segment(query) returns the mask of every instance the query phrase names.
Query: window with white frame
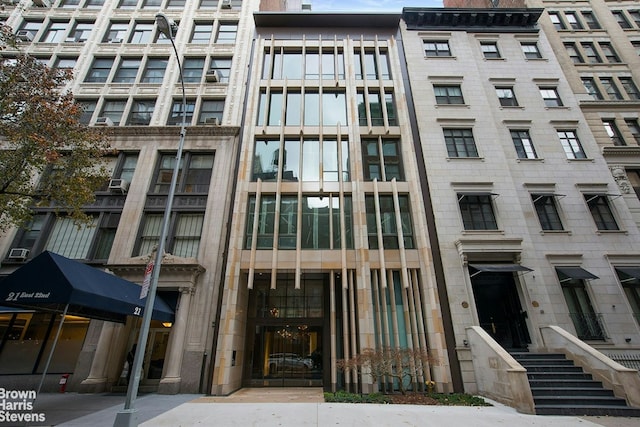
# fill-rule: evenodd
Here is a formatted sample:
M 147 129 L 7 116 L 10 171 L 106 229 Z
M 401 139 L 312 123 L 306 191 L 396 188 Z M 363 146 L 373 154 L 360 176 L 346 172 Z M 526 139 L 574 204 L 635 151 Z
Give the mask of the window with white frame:
M 220 83 L 228 83 L 232 64 L 232 57 L 212 57 L 210 63 L 210 70 L 217 72 Z
M 238 23 L 230 22 L 220 22 L 217 32 L 215 43 L 220 44 L 231 44 L 235 43 L 237 31 Z
M 213 153 L 185 152 L 181 160 L 176 188 L 176 194 L 189 194 L 193 193 L 206 194 L 209 192 L 211 178 L 214 159 Z M 175 153 L 162 153 L 160 157 L 155 176 L 150 189 L 150 193 L 157 194 L 165 194 L 169 192 L 170 185 L 176 160 Z
M 75 101 L 80 104 L 82 109 L 82 113 L 79 119 L 80 123 L 87 125 L 91 123 L 92 118 L 97 106 L 97 99 L 79 99 Z
M 60 43 L 64 41 L 66 37 L 67 29 L 69 23 L 68 21 L 56 22 L 55 21 L 50 23 L 41 41 L 45 43 Z
M 168 62 L 168 58 L 159 58 L 149 57 L 147 60 L 146 65 L 143 72 L 141 80 L 142 83 L 151 83 L 158 84 L 162 83 Z
M 211 38 L 213 30 L 213 22 L 195 22 L 190 42 L 196 44 L 208 44 Z
M 136 44 L 144 44 L 152 42 L 152 37 L 154 29 L 154 24 L 152 23 L 136 22 L 133 28 L 129 42 Z
M 471 128 L 444 128 L 443 131 L 444 137 L 448 155 L 451 158 L 475 158 L 479 157 L 475 142 Z
M 80 42 L 84 42 L 88 40 L 91 32 L 94 26 L 94 22 L 76 22 L 74 26 L 67 39 L 67 41 Z
M 593 42 L 582 42 L 581 45 L 583 51 L 587 62 L 592 64 L 599 63 L 603 62 L 598 51 L 597 51 Z
M 628 97 L 632 100 L 640 100 L 640 92 L 638 88 L 631 77 L 619 77 L 619 80 Z
M 636 118 L 627 118 L 626 120 L 625 118 L 625 123 L 630 133 L 633 135 L 634 139 L 639 146 L 640 144 L 640 124 Z
M 102 41 L 106 43 L 121 43 L 125 40 L 128 30 L 129 26 L 128 22 L 112 22 L 109 27 Z
M 520 130 L 510 130 L 511 137 L 515 147 L 517 155 L 519 159 L 536 159 L 537 156 L 529 131 L 525 129 Z
M 460 85 L 434 85 L 434 91 L 436 102 L 436 104 L 440 105 L 453 104 L 464 104 L 464 101 Z
M 542 98 L 546 107 L 560 107 L 564 105 L 561 100 L 556 87 L 540 87 L 539 90 Z
M 145 126 L 150 124 L 154 109 L 155 109 L 156 99 L 134 99 L 132 103 L 131 109 L 129 113 L 129 118 L 127 124 L 133 126 Z
M 573 63 L 584 63 L 584 59 L 581 54 L 576 45 L 574 42 L 566 42 L 568 43 L 564 43 L 565 48 L 569 56 L 572 60 Z
M 594 78 L 590 77 L 583 77 L 582 80 L 584 86 L 588 94 L 595 100 L 601 100 L 604 98 L 603 97 L 596 83 Z
M 567 129 L 565 130 L 557 130 L 557 134 L 559 139 L 560 139 L 561 145 L 568 159 L 583 159 L 587 157 L 585 153 L 579 140 L 575 130 L 571 129 Z
M 620 91 L 613 78 L 607 77 L 600 77 L 600 83 L 605 90 L 609 99 L 612 100 L 622 100 L 624 99 Z
M 198 118 L 198 124 L 209 124 L 214 123 L 221 124 L 223 115 L 225 102 L 224 99 L 206 99 L 202 101 L 200 108 L 200 112 Z
M 582 11 L 581 13 L 582 17 L 588 28 L 593 30 L 596 29 L 601 29 L 601 26 L 597 20 L 594 14 L 590 11 Z
M 521 48 L 526 59 L 541 59 L 542 55 L 538 47 L 536 42 L 522 42 L 521 44 Z
M 192 122 L 195 109 L 195 99 L 187 99 L 184 105 L 182 99 L 177 99 L 173 101 L 172 108 L 166 123 L 168 125 L 183 125 L 183 117 L 184 119 L 185 125 L 191 124 Z M 186 113 L 182 114 L 184 110 Z
M 509 86 L 500 86 L 495 88 L 497 96 L 502 107 L 514 107 L 519 106 L 513 90 L 513 87 Z
M 167 252 L 179 257 L 197 257 L 201 241 L 202 231 L 204 216 L 204 212 L 180 212 L 173 214 L 167 234 Z M 139 256 L 150 254 L 159 241 L 163 218 L 163 214 L 159 213 L 145 213 L 143 219 L 142 229 L 136 253 Z
M 76 66 L 78 57 L 68 57 L 64 56 L 66 57 L 57 57 L 54 63 L 53 68 L 64 69 L 68 69 L 72 70 Z
M 564 13 L 566 21 L 571 29 L 578 30 L 583 29 L 583 25 L 582 24 L 579 20 L 575 12 L 571 11 L 567 11 Z
M 501 58 L 501 56 L 496 42 L 481 42 L 481 50 L 485 59 L 497 59 Z
M 629 21 L 622 10 L 616 10 L 611 12 L 621 28 L 626 29 L 632 28 L 632 27 Z
M 423 43 L 424 52 L 426 57 L 450 57 L 452 56 L 448 41 L 446 40 L 424 40 Z
M 615 122 L 615 119 L 601 119 L 606 132 L 614 146 L 625 146 L 626 143 L 619 129 Z
M 183 59 L 183 81 L 186 83 L 201 83 L 205 59 L 203 58 L 196 58 L 191 57 Z
M 87 74 L 84 81 L 91 83 L 103 83 L 107 81 L 109 75 L 114 62 L 114 58 L 95 58 L 90 69 Z
M 607 42 L 599 42 L 599 46 L 605 57 L 609 63 L 619 63 L 621 62 L 611 43 Z
M 566 26 L 559 13 L 557 12 L 548 12 L 549 17 L 553 25 L 556 30 L 565 30 Z
M 122 118 L 126 105 L 127 101 L 124 99 L 108 99 L 104 101 L 104 102 L 99 116 L 108 118 L 112 121 L 115 126 L 119 125 L 122 120 Z
M 138 71 L 140 67 L 142 60 L 141 58 L 125 58 L 127 57 L 121 59 L 119 66 L 116 71 L 112 81 L 115 83 L 135 83 Z

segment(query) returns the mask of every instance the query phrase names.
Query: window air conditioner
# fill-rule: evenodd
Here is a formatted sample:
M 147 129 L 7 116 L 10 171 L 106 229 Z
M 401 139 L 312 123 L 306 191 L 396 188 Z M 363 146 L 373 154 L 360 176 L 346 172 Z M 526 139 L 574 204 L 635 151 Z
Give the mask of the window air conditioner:
M 47 7 L 47 8 L 51 7 L 51 4 L 49 0 L 32 0 L 34 5 L 38 6 L 39 7 Z
M 114 124 L 112 120 L 110 118 L 106 117 L 98 117 L 95 122 L 95 126 L 113 126 Z
M 220 80 L 220 76 L 218 71 L 213 69 L 211 70 L 209 70 L 206 75 L 206 81 L 209 82 L 219 82 Z
M 129 183 L 125 180 L 121 179 L 111 179 L 108 186 L 109 190 L 113 192 L 118 192 L 123 194 L 126 193 L 129 187 Z
M 34 34 L 32 31 L 28 30 L 19 30 L 16 34 L 16 38 L 19 40 L 28 42 L 32 42 L 34 38 Z
M 222 0 L 221 8 L 224 9 L 230 9 L 232 8 L 231 1 L 232 0 Z
M 28 256 L 30 252 L 30 250 L 29 249 L 21 248 L 12 248 L 9 253 L 8 258 L 8 259 L 24 261 Z
M 108 42 L 111 43 L 122 43 L 123 39 L 121 38 L 116 38 L 114 39 L 109 39 Z
M 219 126 L 220 124 L 218 117 L 210 117 L 205 120 L 205 124 L 210 125 Z

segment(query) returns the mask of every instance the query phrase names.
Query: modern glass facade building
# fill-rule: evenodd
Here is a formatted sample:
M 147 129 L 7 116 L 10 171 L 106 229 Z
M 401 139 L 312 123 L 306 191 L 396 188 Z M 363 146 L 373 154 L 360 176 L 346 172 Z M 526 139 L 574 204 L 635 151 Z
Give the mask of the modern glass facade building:
M 405 348 L 432 356 L 418 371 L 414 387 L 433 379 L 438 391 L 483 392 L 476 361 L 488 359 L 471 339 L 476 327 L 486 332 L 497 349 L 545 351 L 545 327 L 557 326 L 604 353 L 638 352 L 639 233 L 633 179 L 636 106 L 633 95 L 637 59 L 620 47 L 617 35 L 586 40 L 587 32 L 565 31 L 577 40 L 560 54 L 548 11 L 512 5 L 507 9 L 408 8 L 399 13 L 315 13 L 285 2 L 218 0 L 23 2 L 23 12 L 10 3 L 0 14 L 21 41 L 19 48 L 52 66 L 73 68 L 75 78 L 68 88 L 85 107 L 84 122 L 105 129 L 116 152 L 108 161 L 113 176 L 86 211 L 95 217 L 94 227 L 79 228 L 42 206 L 29 226 L 0 236 L 1 276 L 6 276 L 46 249 L 140 283 L 160 231 L 183 113 L 177 62 L 170 43 L 159 36 L 153 21 L 158 10 L 180 24 L 175 40 L 184 76 L 188 128 L 158 292 L 177 313 L 173 324 L 152 323 L 141 387 L 163 393 L 229 394 L 243 387 L 307 386 L 368 392 L 395 386 L 390 378 L 375 383 L 370 375 L 340 368 L 340 362 L 368 349 Z M 123 325 L 74 317 L 65 321 L 64 343 L 55 354 L 49 386 L 57 385 L 57 374 L 73 372 L 70 389 L 85 391 L 124 390 L 122 368 L 140 327 L 133 318 Z M 14 387 L 35 380 L 57 319 L 48 313 L 0 311 L 0 382 Z M 598 8 L 590 17 L 586 2 L 577 19 L 605 25 Z M 632 29 L 635 8 L 628 6 L 622 12 Z M 0 55 L 9 60 L 20 52 L 6 48 Z M 570 59 L 580 71 L 579 79 L 567 65 Z

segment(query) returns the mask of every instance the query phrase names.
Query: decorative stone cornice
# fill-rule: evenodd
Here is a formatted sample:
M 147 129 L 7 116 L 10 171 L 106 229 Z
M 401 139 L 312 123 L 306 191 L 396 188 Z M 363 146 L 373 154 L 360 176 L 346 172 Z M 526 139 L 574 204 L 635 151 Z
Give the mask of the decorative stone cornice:
M 152 136 L 154 135 L 161 136 L 165 135 L 179 137 L 181 126 L 114 126 L 102 128 L 105 134 L 112 136 Z M 186 127 L 186 136 L 235 136 L 239 134 L 240 128 L 235 126 L 217 126 L 213 125 L 209 126 L 203 125 L 201 126 L 190 126 Z

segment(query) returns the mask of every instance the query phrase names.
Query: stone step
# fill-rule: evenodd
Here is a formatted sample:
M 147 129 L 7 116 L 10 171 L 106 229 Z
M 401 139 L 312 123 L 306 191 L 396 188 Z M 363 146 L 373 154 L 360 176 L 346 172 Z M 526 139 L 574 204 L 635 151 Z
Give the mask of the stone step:
M 591 396 L 614 397 L 613 391 L 599 387 L 571 387 L 558 385 L 557 387 L 531 387 L 531 390 L 534 397 L 551 396 Z
M 580 406 L 609 407 L 607 406 L 622 407 L 626 407 L 626 400 L 610 396 L 596 396 L 574 395 L 572 396 L 534 396 L 534 401 L 536 408 L 539 406 L 553 406 L 558 405 L 563 406 L 567 405 Z
M 627 417 L 640 417 L 640 409 L 625 407 L 597 406 L 588 405 L 536 405 L 536 415 L 560 415 L 583 416 L 604 416 Z
M 541 371 L 539 372 L 527 372 L 528 380 L 547 380 L 552 379 L 579 380 L 591 380 L 592 378 L 591 374 L 586 373 L 582 371 L 574 372 L 557 372 Z

